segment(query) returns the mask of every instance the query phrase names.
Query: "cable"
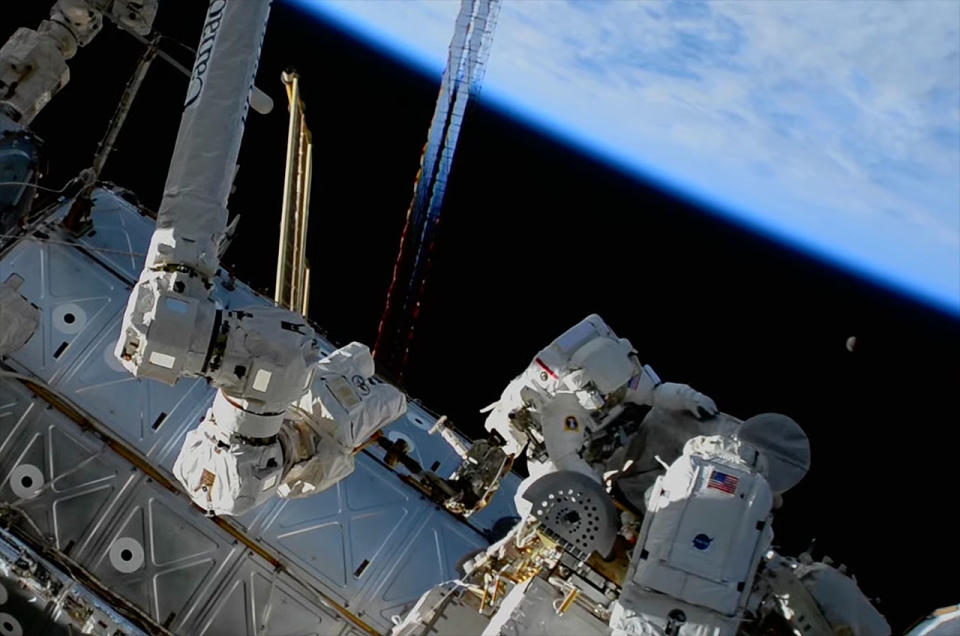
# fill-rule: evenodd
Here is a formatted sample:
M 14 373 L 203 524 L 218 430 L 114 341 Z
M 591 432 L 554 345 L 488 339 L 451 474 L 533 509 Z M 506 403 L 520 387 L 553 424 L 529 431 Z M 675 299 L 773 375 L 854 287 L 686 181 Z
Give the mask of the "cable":
M 188 52 L 192 55 L 196 56 L 196 49 L 193 47 L 171 36 L 164 34 L 160 34 L 160 39 L 171 42 L 177 45 Z
M 192 72 L 169 54 L 158 48 L 158 56 L 189 78 Z M 130 27 L 120 22 L 115 22 L 116 26 L 123 30 L 140 42 L 146 46 L 152 46 L 152 42 L 148 39 L 135 31 Z
M 42 380 L 32 376 L 11 371 L 0 370 L 0 377 L 7 377 L 22 380 L 33 383 L 53 391 L 53 389 Z
M 0 238 L 16 238 L 33 240 L 39 242 L 43 242 L 81 248 L 92 251 L 141 257 L 147 255 L 144 253 L 111 249 L 107 248 L 100 248 L 78 243 L 47 238 L 46 239 L 34 236 L 35 235 L 0 234 Z
M 7 181 L 5 182 L 0 182 L 0 186 L 13 186 L 17 185 L 22 186 L 28 186 L 32 187 L 49 192 L 57 194 L 61 194 L 66 189 L 67 185 L 64 186 L 58 190 L 38 185 L 34 183 L 27 182 L 13 181 Z
M 29 182 L 15 181 L 10 181 L 0 182 L 0 186 L 27 186 L 55 194 L 62 194 L 72 184 L 73 180 L 69 181 L 59 189 L 55 189 Z M 34 219 L 44 214 L 54 207 L 60 204 L 60 200 L 54 200 L 37 210 L 29 210 L 23 218 L 29 223 L 29 219 Z

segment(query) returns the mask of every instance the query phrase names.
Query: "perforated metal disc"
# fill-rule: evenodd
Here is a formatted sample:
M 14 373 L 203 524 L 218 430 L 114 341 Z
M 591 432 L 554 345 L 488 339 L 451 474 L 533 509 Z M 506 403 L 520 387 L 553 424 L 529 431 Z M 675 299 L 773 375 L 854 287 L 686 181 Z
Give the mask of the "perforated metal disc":
M 532 503 L 533 507 L 530 514 L 536 517 L 549 534 L 565 543 L 573 551 L 587 556 L 594 551 L 605 557 L 610 554 L 619 528 L 619 520 L 615 505 L 601 485 L 586 475 L 572 471 L 560 471 L 543 476 L 531 484 L 523 494 L 523 498 Z
M 802 428 L 793 420 L 787 416 L 775 413 L 763 413 L 744 420 L 737 435 L 741 440 L 755 447 L 766 457 L 768 465 L 768 481 L 773 492 L 784 492 L 799 483 L 809 470 L 811 457 L 809 440 Z

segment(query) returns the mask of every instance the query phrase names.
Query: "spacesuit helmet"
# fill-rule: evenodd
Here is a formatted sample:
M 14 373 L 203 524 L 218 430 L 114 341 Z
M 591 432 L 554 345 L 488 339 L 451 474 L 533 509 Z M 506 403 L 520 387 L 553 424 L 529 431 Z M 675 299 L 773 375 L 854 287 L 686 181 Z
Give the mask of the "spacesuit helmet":
M 589 341 L 574 352 L 568 364 L 569 371 L 561 377 L 561 385 L 576 395 L 581 405 L 586 409 L 592 411 L 605 407 L 610 396 L 625 386 L 637 372 L 637 365 L 619 341 L 601 337 Z

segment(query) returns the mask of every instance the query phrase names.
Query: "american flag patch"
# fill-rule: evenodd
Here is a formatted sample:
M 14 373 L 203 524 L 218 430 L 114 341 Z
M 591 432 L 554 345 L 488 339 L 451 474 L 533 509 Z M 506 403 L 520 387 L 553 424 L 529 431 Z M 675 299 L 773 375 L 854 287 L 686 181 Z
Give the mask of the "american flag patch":
M 727 474 L 713 470 L 707 482 L 707 487 L 716 489 L 729 494 L 735 494 L 739 480 L 736 476 Z

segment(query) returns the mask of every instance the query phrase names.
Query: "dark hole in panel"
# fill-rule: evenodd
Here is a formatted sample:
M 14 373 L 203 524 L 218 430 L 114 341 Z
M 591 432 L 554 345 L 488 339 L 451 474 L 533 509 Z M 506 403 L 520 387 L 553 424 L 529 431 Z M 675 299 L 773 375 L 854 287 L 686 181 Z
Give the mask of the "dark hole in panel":
M 165 419 L 167 414 L 165 412 L 161 412 L 158 416 L 153 423 L 151 427 L 153 430 L 157 430 L 161 425 Z
M 68 342 L 64 341 L 59 346 L 55 351 L 53 355 L 53 359 L 58 359 L 64 351 L 68 346 Z
M 354 572 L 354 576 L 358 578 L 361 576 L 369 564 L 369 559 L 364 559 L 363 561 Z

